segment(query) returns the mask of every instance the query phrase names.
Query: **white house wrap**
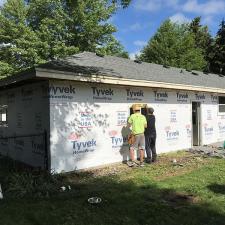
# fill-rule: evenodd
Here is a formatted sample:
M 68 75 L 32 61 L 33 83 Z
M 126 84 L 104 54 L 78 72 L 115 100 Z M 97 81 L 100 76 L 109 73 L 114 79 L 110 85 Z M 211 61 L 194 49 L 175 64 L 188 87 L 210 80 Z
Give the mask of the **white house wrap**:
M 225 137 L 225 113 L 223 109 L 225 78 L 214 74 L 193 73 L 175 68 L 166 68 L 160 65 L 144 63 L 137 63 L 130 60 L 110 56 L 100 57 L 92 53 L 85 52 L 68 58 L 62 61 L 56 61 L 34 69 L 25 74 L 1 80 L 0 85 L 5 88 L 0 93 L 0 107 L 7 107 L 7 120 L 0 128 L 0 153 L 21 161 L 33 166 L 37 166 L 58 172 L 77 170 L 127 160 L 129 156 L 129 147 L 127 141 L 127 136 L 131 130 L 127 127 L 127 120 L 130 114 L 130 108 L 133 103 L 142 103 L 154 108 L 156 118 L 157 140 L 156 148 L 158 153 L 190 148 L 193 144 L 202 145 L 223 141 Z

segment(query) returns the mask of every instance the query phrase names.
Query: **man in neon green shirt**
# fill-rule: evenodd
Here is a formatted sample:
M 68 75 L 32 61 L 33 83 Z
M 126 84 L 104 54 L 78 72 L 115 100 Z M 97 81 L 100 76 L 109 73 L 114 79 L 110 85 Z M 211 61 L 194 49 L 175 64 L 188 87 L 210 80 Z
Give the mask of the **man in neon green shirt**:
M 135 105 L 134 105 L 133 109 L 134 113 L 129 117 L 128 122 L 129 126 L 132 126 L 132 132 L 135 136 L 135 143 L 131 145 L 130 152 L 130 158 L 132 162 L 128 165 L 133 166 L 134 164 L 134 150 L 138 150 L 139 148 L 140 154 L 140 166 L 143 166 L 144 155 L 145 145 L 145 138 L 144 133 L 145 129 L 147 126 L 147 122 L 145 116 L 140 113 L 141 108 L 139 106 Z

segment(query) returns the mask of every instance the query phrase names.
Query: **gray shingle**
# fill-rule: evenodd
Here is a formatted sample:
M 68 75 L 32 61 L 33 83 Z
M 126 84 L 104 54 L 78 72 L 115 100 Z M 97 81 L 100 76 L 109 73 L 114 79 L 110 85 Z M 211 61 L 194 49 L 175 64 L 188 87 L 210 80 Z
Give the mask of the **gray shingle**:
M 63 60 L 58 60 L 39 66 L 42 68 L 51 69 L 55 69 L 63 71 L 69 71 L 84 74 L 82 75 L 97 74 L 101 74 L 107 76 L 112 76 L 124 78 L 133 79 L 152 81 L 180 84 L 209 87 L 225 89 L 225 77 L 221 77 L 215 74 L 204 74 L 203 72 L 195 71 L 198 75 L 195 75 L 189 72 L 184 69 L 169 67 L 171 68 L 166 68 L 161 65 L 150 63 L 138 63 L 131 60 L 118 57 L 110 56 L 106 56 L 102 57 L 98 56 L 94 53 L 88 52 L 85 52 L 68 57 Z

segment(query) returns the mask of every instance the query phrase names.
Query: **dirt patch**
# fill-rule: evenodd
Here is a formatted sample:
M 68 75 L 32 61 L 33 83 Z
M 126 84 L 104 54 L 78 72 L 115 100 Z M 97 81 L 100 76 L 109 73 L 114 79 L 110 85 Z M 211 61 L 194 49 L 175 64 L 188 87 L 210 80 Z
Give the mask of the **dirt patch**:
M 119 174 L 128 172 L 134 168 L 131 168 L 129 167 L 125 164 L 121 163 L 118 163 L 107 166 L 93 169 L 92 169 L 75 172 L 70 172 L 65 174 L 67 178 L 70 182 L 76 183 L 80 183 L 84 182 L 89 179 L 92 179 L 97 177 L 112 176 L 119 175 Z
M 157 162 L 150 164 L 145 164 L 145 168 L 140 168 L 138 165 L 140 161 L 136 161 L 136 167 L 129 167 L 124 163 L 117 163 L 110 165 L 102 167 L 76 172 L 66 173 L 66 176 L 69 181 L 75 183 L 82 183 L 88 180 L 93 178 L 106 176 L 111 177 L 116 176 L 121 174 L 125 174 L 122 179 L 131 179 L 133 176 L 133 170 L 138 170 L 136 171 L 142 170 L 143 172 L 148 174 L 156 180 L 161 180 L 165 179 L 169 177 L 181 175 L 192 171 L 200 167 L 208 162 L 208 159 L 201 156 L 199 156 L 189 153 L 182 153 L 175 154 L 173 153 L 172 155 L 168 154 L 163 154 L 159 156 Z M 174 163 L 174 159 L 176 159 L 176 163 Z
M 200 200 L 200 198 L 191 194 L 183 193 L 166 192 L 160 197 L 162 198 L 161 202 L 172 207 L 178 208 L 187 206 L 187 205 L 191 204 L 195 204 L 199 202 Z

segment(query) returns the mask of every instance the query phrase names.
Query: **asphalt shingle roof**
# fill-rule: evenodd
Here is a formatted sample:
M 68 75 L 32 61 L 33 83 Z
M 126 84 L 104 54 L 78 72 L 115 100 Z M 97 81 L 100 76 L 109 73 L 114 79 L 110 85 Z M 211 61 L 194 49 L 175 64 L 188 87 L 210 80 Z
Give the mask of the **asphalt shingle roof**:
M 82 75 L 98 74 L 113 77 L 133 79 L 140 80 L 163 82 L 168 83 L 189 85 L 207 87 L 220 88 L 225 89 L 225 78 L 215 74 L 204 74 L 203 72 L 195 71 L 198 75 L 196 75 L 191 72 L 186 71 L 185 69 L 170 67 L 171 68 L 166 68 L 162 65 L 155 64 L 142 62 L 143 63 L 137 63 L 132 60 L 113 56 L 99 56 L 94 53 L 88 52 L 84 52 L 66 58 L 62 60 L 56 60 L 46 64 L 39 66 L 39 68 L 54 69 L 54 70 L 67 71 L 78 73 Z

